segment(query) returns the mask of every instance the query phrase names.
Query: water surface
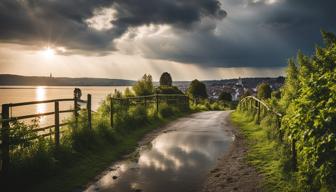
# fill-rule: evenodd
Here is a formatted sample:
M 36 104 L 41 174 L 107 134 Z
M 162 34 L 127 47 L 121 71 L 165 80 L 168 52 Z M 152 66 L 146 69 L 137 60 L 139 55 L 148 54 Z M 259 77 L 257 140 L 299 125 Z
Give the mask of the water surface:
M 69 86 L 0 86 L 0 110 L 1 108 L 1 104 L 33 101 L 37 101 L 54 99 L 69 98 L 73 98 L 73 91 L 75 87 Z M 82 91 L 82 99 L 86 100 L 88 94 L 92 94 L 92 109 L 96 111 L 101 102 L 105 99 L 107 95 L 111 93 L 116 89 L 122 91 L 127 88 L 124 86 L 78 86 Z M 18 107 L 14 107 L 10 109 L 10 113 L 12 117 L 23 115 L 27 115 L 40 113 L 44 113 L 54 111 L 54 103 L 46 104 L 41 104 Z M 53 124 L 53 116 L 47 116 L 39 119 L 41 126 L 45 125 L 49 125 Z M 60 102 L 60 110 L 67 110 L 73 107 L 73 102 Z M 70 115 L 68 114 L 61 114 L 61 119 L 64 119 Z

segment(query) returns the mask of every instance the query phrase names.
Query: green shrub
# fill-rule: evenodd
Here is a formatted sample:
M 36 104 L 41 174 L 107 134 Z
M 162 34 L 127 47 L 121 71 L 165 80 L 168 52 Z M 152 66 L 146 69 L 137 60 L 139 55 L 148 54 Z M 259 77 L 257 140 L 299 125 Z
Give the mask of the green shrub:
M 138 106 L 130 107 L 130 109 L 128 111 L 128 116 L 130 117 L 130 121 L 131 119 L 133 125 L 144 125 L 147 121 L 147 111 L 145 107 L 140 105 L 136 105 Z
M 164 103 L 162 104 L 160 104 L 159 109 L 159 113 L 162 118 L 165 118 L 173 116 L 174 114 L 173 108 L 168 106 L 168 104 Z

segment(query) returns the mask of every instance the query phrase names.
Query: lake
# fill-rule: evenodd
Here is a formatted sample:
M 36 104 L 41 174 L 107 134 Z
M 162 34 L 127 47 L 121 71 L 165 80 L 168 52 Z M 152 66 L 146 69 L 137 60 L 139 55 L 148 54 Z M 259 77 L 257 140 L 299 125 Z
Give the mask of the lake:
M 8 103 L 12 103 L 33 101 L 37 101 L 53 99 L 68 98 L 73 98 L 73 92 L 76 87 L 68 86 L 0 86 L 0 104 Z M 86 100 L 88 94 L 92 94 L 92 110 L 96 111 L 101 103 L 106 97 L 107 95 L 111 93 L 116 89 L 120 91 L 124 91 L 128 86 L 76 86 L 82 90 L 82 99 Z M 50 112 L 54 111 L 54 103 L 47 104 L 41 104 L 18 107 L 14 107 L 10 109 L 10 113 L 12 117 L 23 115 L 27 115 L 39 113 L 43 113 Z M 53 116 L 47 116 L 39 119 L 41 126 L 53 125 Z M 60 102 L 60 110 L 64 110 L 68 109 L 73 108 L 73 102 Z M 63 120 L 71 115 L 69 114 L 61 114 L 61 119 Z

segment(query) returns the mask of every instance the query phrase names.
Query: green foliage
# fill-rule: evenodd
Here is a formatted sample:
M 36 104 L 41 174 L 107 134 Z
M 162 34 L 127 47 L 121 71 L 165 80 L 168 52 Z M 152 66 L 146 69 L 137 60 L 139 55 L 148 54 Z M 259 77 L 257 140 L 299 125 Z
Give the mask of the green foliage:
M 257 97 L 261 99 L 266 99 L 271 98 L 271 95 L 272 91 L 270 86 L 268 86 L 270 85 L 266 83 L 262 83 L 258 85 L 257 90 Z
M 159 113 L 162 118 L 165 118 L 170 117 L 174 115 L 174 111 L 173 108 L 168 106 L 168 104 L 164 103 L 160 105 L 159 108 Z
M 271 96 L 271 98 L 280 99 L 281 99 L 281 92 L 278 90 L 274 91 L 272 91 Z
M 128 87 L 125 89 L 123 96 L 124 94 L 124 97 L 134 97 L 135 96 L 133 92 L 132 93 L 132 89 L 131 91 Z
M 158 94 L 182 94 L 184 93 L 175 86 L 169 86 L 159 85 L 161 86 L 157 87 L 157 89 L 156 89 Z
M 288 171 L 290 166 L 288 166 L 289 159 L 288 159 L 290 152 L 287 148 L 277 142 L 274 138 L 275 137 L 274 132 L 274 121 L 272 116 L 267 116 L 261 121 L 261 125 L 256 125 L 254 121 L 254 116 L 249 112 L 241 112 L 237 111 L 231 114 L 231 119 L 233 123 L 239 127 L 241 132 L 247 140 L 248 147 L 247 158 L 248 163 L 252 165 L 263 175 L 263 179 L 261 183 L 264 191 L 301 191 L 298 187 L 295 181 L 295 176 Z
M 145 74 L 144 75 L 141 80 L 138 81 L 132 88 L 136 95 L 139 96 L 144 96 L 153 94 L 154 87 L 153 89 L 153 87 L 152 76 L 148 74 L 149 75 Z
M 265 101 L 270 105 L 284 114 L 281 124 L 281 129 L 270 128 L 275 120 L 266 114 L 261 122 L 261 126 L 266 130 L 270 130 L 267 135 L 269 139 L 276 141 L 279 134 L 283 135 L 284 142 L 282 145 L 285 152 L 291 153 L 291 145 L 295 140 L 295 146 L 297 153 L 297 171 L 290 169 L 292 162 L 286 153 L 283 154 L 281 162 L 282 169 L 287 173 L 291 175 L 291 178 L 297 182 L 300 191 L 335 191 L 336 189 L 336 126 L 336 64 L 336 38 L 332 33 L 322 32 L 326 47 L 317 47 L 314 55 L 310 57 L 305 55 L 299 50 L 296 59 L 289 59 L 285 83 L 281 90 L 281 98 L 278 93 L 272 93 L 272 98 Z M 258 97 L 263 99 L 268 98 L 268 94 L 260 93 L 260 85 L 258 88 Z
M 253 94 L 252 90 L 248 89 L 249 90 L 244 91 L 243 95 L 239 98 L 242 99 L 249 96 L 252 96 Z
M 16 122 L 12 123 L 10 142 L 20 147 L 11 148 L 11 156 L 10 181 L 20 181 L 20 185 L 13 186 L 13 191 L 21 191 L 23 186 L 26 190 L 37 184 L 43 186 L 41 189 L 35 189 L 30 191 L 69 191 L 76 187 L 84 184 L 94 176 L 98 174 L 112 162 L 123 155 L 132 151 L 137 145 L 137 141 L 147 132 L 157 127 L 168 120 L 183 114 L 184 110 L 179 110 L 178 106 L 169 105 L 161 101 L 159 113 L 157 116 L 156 105 L 152 103 L 147 103 L 146 107 L 140 104 L 136 105 L 126 105 L 123 103 L 113 102 L 114 116 L 114 123 L 112 128 L 110 122 L 111 103 L 110 96 L 107 97 L 98 109 L 96 113 L 92 113 L 92 129 L 88 129 L 87 120 L 87 111 L 84 109 L 80 111 L 79 118 L 77 127 L 73 118 L 66 120 L 70 123 L 68 127 L 61 127 L 66 133 L 62 133 L 61 144 L 58 148 L 55 148 L 55 144 L 53 139 L 38 137 L 32 130 L 39 127 L 35 120 L 31 126 L 24 123 Z M 116 90 L 113 94 L 114 97 L 122 98 L 122 93 Z M 37 137 L 39 140 L 28 140 L 32 137 Z M 63 178 L 75 178 L 68 181 Z
M 160 86 L 172 86 L 172 79 L 171 75 L 167 72 L 165 72 L 161 75 L 160 80 Z
M 287 76 L 285 83 L 281 90 L 281 99 L 275 96 L 265 101 L 275 109 L 279 109 L 283 114 L 280 131 L 272 126 L 276 122 L 268 113 L 262 115 L 261 127 L 267 131 L 267 138 L 276 143 L 278 135 L 283 137 L 281 144 L 282 148 L 280 166 L 297 187 L 295 190 L 302 191 L 336 191 L 336 185 L 336 102 L 336 37 L 332 33 L 322 32 L 322 34 L 326 47 L 317 47 L 313 56 L 306 56 L 299 50 L 296 60 L 292 59 L 288 60 Z M 290 150 L 293 144 L 295 148 L 297 162 L 295 163 L 288 155 L 295 151 Z M 259 160 L 259 156 L 253 156 L 252 161 Z M 253 117 L 256 115 L 255 110 L 251 112 Z M 296 164 L 296 169 L 291 167 Z M 269 150 L 268 153 L 273 154 Z
M 226 102 L 231 102 L 232 100 L 232 95 L 230 93 L 226 92 L 221 92 L 218 99 L 221 101 Z
M 200 99 L 204 99 L 208 97 L 207 90 L 206 91 L 206 86 L 205 84 L 201 82 L 196 79 L 194 80 L 193 80 L 189 86 L 188 91 L 189 96 L 193 97 L 191 98 Z
M 290 106 L 283 119 L 283 128 L 289 141 L 296 140 L 296 145 L 298 152 L 298 171 L 300 184 L 307 191 L 317 191 L 321 190 L 334 191 L 336 190 L 336 136 L 336 84 L 336 45 L 333 36 L 329 33 L 323 33 L 327 48 L 316 48 L 315 55 L 308 59 L 301 55 L 298 61 L 300 64 L 297 96 L 291 101 Z

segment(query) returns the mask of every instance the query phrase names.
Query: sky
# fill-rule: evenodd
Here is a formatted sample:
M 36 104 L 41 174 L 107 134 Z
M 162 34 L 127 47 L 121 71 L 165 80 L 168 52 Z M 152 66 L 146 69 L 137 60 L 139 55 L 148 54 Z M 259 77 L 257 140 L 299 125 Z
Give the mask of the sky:
M 320 29 L 336 32 L 336 1 L 332 0 L 178 0 L 97 0 L 93 1 L 75 0 L 0 0 L 0 74 L 14 74 L 34 76 L 47 76 L 51 73 L 55 76 L 82 77 L 96 77 L 130 79 L 135 80 L 140 78 L 145 73 L 150 73 L 156 81 L 164 71 L 171 73 L 174 80 L 191 80 L 197 78 L 202 80 L 235 78 L 240 77 L 274 77 L 284 75 L 287 59 L 294 56 L 300 48 L 305 54 L 312 54 L 316 45 L 322 45 Z

